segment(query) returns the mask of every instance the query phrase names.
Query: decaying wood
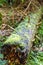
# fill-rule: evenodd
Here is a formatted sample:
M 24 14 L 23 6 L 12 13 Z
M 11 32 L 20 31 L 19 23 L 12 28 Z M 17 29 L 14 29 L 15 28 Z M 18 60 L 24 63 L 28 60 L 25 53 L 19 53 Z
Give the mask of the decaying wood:
M 14 31 L 11 35 L 5 42 L 2 47 L 2 50 L 6 50 L 4 51 L 6 52 L 2 51 L 3 55 L 4 53 L 4 58 L 10 61 L 10 63 L 21 64 L 25 64 L 25 63 L 27 56 L 30 52 L 32 45 L 32 40 L 33 40 L 37 30 L 37 25 L 40 19 L 41 15 L 41 9 L 40 9 L 34 13 L 32 13 L 28 16 L 30 17 L 26 17 L 26 20 L 25 20 L 21 23 L 19 25 Z M 21 61 L 22 59 L 22 63 Z M 29 18 L 29 19 L 28 20 L 28 18 Z M 21 49 L 22 48 L 24 49 Z

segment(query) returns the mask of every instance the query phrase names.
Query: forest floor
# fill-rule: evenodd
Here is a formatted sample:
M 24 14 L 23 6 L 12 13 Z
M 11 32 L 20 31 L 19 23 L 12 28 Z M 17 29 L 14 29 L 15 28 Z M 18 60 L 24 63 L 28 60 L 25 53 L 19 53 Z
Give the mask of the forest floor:
M 0 18 L 2 19 L 0 23 L 1 27 L 0 25 L 0 35 L 5 36 L 6 35 L 10 36 L 9 35 L 10 30 L 13 31 L 15 27 L 19 26 L 18 25 L 21 21 L 22 20 L 23 20 L 25 16 L 26 16 L 31 12 L 33 12 L 38 9 L 39 5 L 40 5 L 38 1 L 36 0 L 36 2 L 32 0 L 31 1 L 27 0 L 25 3 L 21 3 L 18 5 L 9 6 L 4 4 L 3 7 L 0 7 Z M 9 28 L 8 29 L 8 30 L 5 29 Z M 7 32 L 6 33 L 6 31 L 7 31 Z
M 3 7 L 0 7 L 0 19 L 1 19 L 1 22 L 0 22 L 0 40 L 1 42 L 4 42 L 8 36 L 9 37 L 16 27 L 19 25 L 20 22 L 25 18 L 25 16 L 27 16 L 30 12 L 33 12 L 39 8 L 39 5 L 40 5 L 38 1 L 35 2 L 35 1 L 30 1 L 28 0 L 27 2 L 24 3 L 20 3 L 19 5 L 15 7 L 15 5 L 14 5 L 10 7 L 10 6 L 3 6 Z M 39 32 L 38 35 L 35 36 L 35 39 L 33 43 L 34 43 L 33 47 L 32 47 L 32 51 L 36 51 L 37 52 L 37 51 L 42 51 L 43 52 L 43 34 L 40 33 L 40 31 L 38 31 Z M 43 32 L 43 30 L 41 30 L 41 32 Z M 40 25 L 43 26 L 42 24 Z M 42 39 L 40 40 L 40 38 Z M 42 23 L 43 23 L 43 20 Z M 38 43 L 36 44 L 36 43 Z M 40 44 L 40 43 L 42 43 Z M 43 17 L 42 18 L 43 18 Z M 43 27 L 42 27 L 43 28 Z M 27 65 L 28 65 L 28 64 Z

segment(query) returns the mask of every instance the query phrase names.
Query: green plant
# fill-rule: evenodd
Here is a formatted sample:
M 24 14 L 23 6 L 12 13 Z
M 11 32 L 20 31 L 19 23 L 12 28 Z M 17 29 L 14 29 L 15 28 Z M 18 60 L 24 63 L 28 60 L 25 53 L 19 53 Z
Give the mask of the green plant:
M 27 0 L 0 0 L 0 6 L 1 6 L 6 3 L 6 4 L 10 4 L 13 3 L 11 4 L 16 3 L 18 2 L 19 3 L 22 2 L 23 3 Z
M 38 53 L 31 51 L 30 56 L 28 57 L 26 65 L 43 65 L 43 52 L 36 52 Z
M 0 12 L 0 26 L 2 23 L 2 14 Z
M 0 6 L 1 6 L 8 1 L 6 0 L 0 0 Z

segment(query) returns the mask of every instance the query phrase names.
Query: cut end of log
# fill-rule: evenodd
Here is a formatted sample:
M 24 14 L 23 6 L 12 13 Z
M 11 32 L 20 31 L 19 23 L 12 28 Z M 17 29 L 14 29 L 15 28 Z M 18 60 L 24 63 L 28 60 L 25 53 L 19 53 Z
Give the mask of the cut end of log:
M 6 44 L 2 46 L 2 50 L 1 51 L 4 56 L 4 59 L 7 60 L 8 60 L 9 65 L 12 63 L 16 65 L 21 64 L 25 64 L 28 53 L 28 52 L 26 48 L 19 47 L 21 46 L 15 45 Z M 10 61 L 10 62 L 9 63 L 9 61 Z

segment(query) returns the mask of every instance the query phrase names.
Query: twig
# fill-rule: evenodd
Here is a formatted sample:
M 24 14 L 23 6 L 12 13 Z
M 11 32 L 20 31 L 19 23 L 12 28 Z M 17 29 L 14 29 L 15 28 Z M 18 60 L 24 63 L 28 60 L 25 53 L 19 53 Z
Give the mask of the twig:
M 40 8 L 33 2 L 32 4 L 38 9 Z
M 24 12 L 25 13 L 21 12 L 22 13 L 26 15 L 28 14 L 25 14 L 26 12 L 30 6 L 32 2 L 32 0 L 31 0 L 28 5 Z M 23 16 L 22 14 L 19 20 L 20 21 L 23 17 Z
M 25 8 L 25 13 L 27 11 L 30 6 L 32 2 L 32 0 L 31 0 L 28 5 L 26 9 Z
M 43 22 L 39 22 L 37 25 L 37 26 L 41 24 Z
M 9 27 L 13 30 L 15 29 L 9 25 L 7 26 Z
M 40 39 L 40 38 L 37 34 L 36 37 L 39 41 Z

